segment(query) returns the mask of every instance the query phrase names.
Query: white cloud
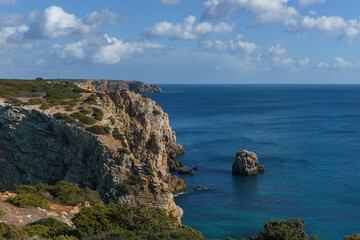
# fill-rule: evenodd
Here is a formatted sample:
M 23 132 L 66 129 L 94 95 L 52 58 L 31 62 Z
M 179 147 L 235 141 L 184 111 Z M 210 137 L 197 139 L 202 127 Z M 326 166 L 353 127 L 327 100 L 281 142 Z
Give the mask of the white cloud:
M 334 68 L 347 69 L 352 69 L 354 66 L 354 64 L 350 62 L 347 62 L 344 58 L 340 57 L 335 57 L 334 60 L 333 66 Z
M 320 62 L 318 65 L 319 68 L 330 68 L 330 65 L 324 62 Z
M 218 51 L 227 50 L 234 53 L 236 52 L 247 55 L 254 53 L 259 48 L 255 43 L 239 40 L 221 41 L 219 40 L 213 41 L 206 40 L 201 43 L 201 47 L 204 49 L 210 49 Z
M 203 4 L 204 10 L 202 14 L 202 20 L 215 19 L 213 20 L 228 19 L 235 11 L 243 10 L 251 12 L 255 14 L 256 18 L 255 22 L 251 25 L 255 25 L 272 22 L 283 22 L 285 25 L 294 24 L 299 14 L 295 8 L 286 6 L 289 0 L 209 0 Z
M 298 0 L 298 3 L 301 5 L 309 5 L 317 3 L 324 3 L 328 0 Z
M 317 31 L 322 32 L 326 34 L 338 36 L 340 38 L 345 38 L 352 39 L 360 34 L 360 24 L 357 20 L 353 20 L 345 21 L 342 17 L 338 16 L 322 16 L 317 18 L 309 17 L 305 17 L 300 20 L 296 25 L 293 30 L 300 32 L 313 32 Z
M 0 4 L 15 4 L 17 1 L 18 0 L 0 0 Z
M 302 59 L 298 60 L 299 65 L 304 66 L 305 66 L 309 65 L 310 61 L 310 59 L 306 58 L 304 59 Z
M 47 8 L 42 15 L 40 20 L 34 22 L 30 25 L 29 30 L 25 35 L 25 38 L 36 39 L 55 39 L 63 37 L 74 36 L 84 38 L 88 35 L 101 34 L 101 32 L 98 28 L 104 21 L 108 21 L 110 23 L 114 23 L 117 21 L 118 15 L 106 9 L 101 12 L 94 12 L 90 14 L 83 20 L 78 18 L 73 14 L 67 13 L 60 7 L 56 6 L 52 6 Z
M 55 45 L 56 48 L 58 48 L 58 56 L 66 63 L 73 63 L 85 58 L 86 56 L 84 48 L 85 47 L 87 46 L 88 42 L 87 40 L 81 40 L 83 41 L 79 41 L 72 43 L 66 44 L 65 46 L 61 46 Z
M 17 42 L 16 37 L 19 35 L 21 35 L 28 30 L 28 27 L 25 25 L 21 25 L 19 26 L 14 26 L 4 27 L 0 29 L 0 52 L 2 52 L 16 48 L 16 45 L 12 44 Z
M 127 58 L 137 53 L 141 53 L 147 48 L 160 48 L 161 45 L 150 43 L 138 43 L 124 42 L 115 38 L 110 37 L 107 35 L 103 35 L 106 41 L 105 45 L 100 47 L 93 55 L 92 60 L 96 63 L 112 64 L 119 63 L 122 59 Z
M 159 0 L 159 4 L 160 3 L 164 5 L 169 5 L 176 4 L 180 3 L 181 0 Z
M 153 26 L 146 29 L 142 32 L 144 36 L 150 38 L 154 38 L 169 37 L 173 39 L 190 40 L 199 38 L 203 36 L 214 34 L 225 34 L 230 33 L 234 30 L 234 26 L 227 23 L 222 22 L 216 25 L 213 25 L 207 22 L 196 23 L 196 16 L 190 16 L 185 18 L 183 23 L 178 23 L 174 24 L 167 22 L 160 22 Z

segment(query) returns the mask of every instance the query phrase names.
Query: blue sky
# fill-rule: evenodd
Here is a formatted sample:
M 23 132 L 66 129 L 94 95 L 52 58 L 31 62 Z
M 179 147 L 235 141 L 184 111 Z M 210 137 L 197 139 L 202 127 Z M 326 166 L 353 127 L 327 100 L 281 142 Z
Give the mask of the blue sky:
M 178 0 L 107 0 L 103 1 L 83 0 L 0 0 L 0 70 L 2 78 L 94 78 L 135 80 L 153 83 L 318 83 L 360 83 L 358 76 L 360 69 L 360 41 L 360 1 L 356 0 Z

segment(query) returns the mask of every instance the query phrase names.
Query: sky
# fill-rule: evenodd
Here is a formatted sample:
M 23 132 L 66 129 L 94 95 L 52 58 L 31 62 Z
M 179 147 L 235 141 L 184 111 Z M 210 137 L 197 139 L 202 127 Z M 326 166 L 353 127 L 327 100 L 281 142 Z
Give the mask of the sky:
M 18 78 L 33 79 L 38 77 L 49 78 L 111 79 L 132 80 L 162 84 L 219 84 L 254 83 L 321 84 L 334 83 L 339 84 L 360 83 L 360 0 L 105 0 L 101 1 L 87 0 L 0 0 L 0 78 Z

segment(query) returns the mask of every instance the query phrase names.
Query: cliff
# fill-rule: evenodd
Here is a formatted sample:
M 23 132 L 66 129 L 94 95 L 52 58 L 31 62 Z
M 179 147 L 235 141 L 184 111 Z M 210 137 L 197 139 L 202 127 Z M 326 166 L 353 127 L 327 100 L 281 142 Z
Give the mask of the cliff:
M 0 191 L 11 189 L 16 186 L 22 184 L 34 185 L 40 183 L 54 183 L 60 180 L 76 183 L 83 187 L 89 187 L 99 192 L 105 202 L 144 204 L 164 208 L 171 215 L 181 218 L 182 210 L 173 202 L 173 192 L 186 188 L 186 182 L 170 175 L 167 160 L 169 156 L 178 155 L 184 153 L 182 146 L 176 143 L 176 137 L 169 124 L 168 116 L 157 103 L 142 95 L 126 90 L 111 92 L 107 94 L 80 90 L 72 84 L 47 81 L 40 81 L 39 85 L 24 87 L 20 88 L 31 89 L 29 93 L 16 98 L 3 95 L 9 91 L 3 91 L 0 95 L 7 98 L 0 98 Z M 47 92 L 39 93 L 39 89 L 46 89 Z M 20 92 L 14 92 L 14 96 L 18 96 Z M 56 97 L 63 98 L 59 102 Z M 67 95 L 72 98 L 66 100 Z M 37 92 L 33 94 L 35 88 Z M 59 92 L 54 93 L 54 89 Z M 74 92 L 69 93 L 70 89 Z
M 103 92 L 107 92 L 119 90 L 130 90 L 139 93 L 160 93 L 163 91 L 160 87 L 153 85 L 136 81 L 132 81 L 112 80 L 71 80 L 73 83 L 83 88 L 91 89 L 91 90 Z

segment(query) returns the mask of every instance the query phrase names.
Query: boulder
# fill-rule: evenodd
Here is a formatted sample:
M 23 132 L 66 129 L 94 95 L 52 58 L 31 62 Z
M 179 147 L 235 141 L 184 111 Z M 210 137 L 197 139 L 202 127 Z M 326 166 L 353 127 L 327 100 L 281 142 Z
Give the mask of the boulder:
M 209 189 L 200 185 L 199 185 L 193 188 L 194 190 L 199 191 L 207 190 Z
M 235 174 L 246 176 L 256 175 L 256 174 L 265 172 L 264 171 L 264 166 L 258 166 L 259 162 L 256 154 L 252 152 L 245 150 L 238 150 L 236 154 L 236 159 L 232 166 L 232 173 Z

